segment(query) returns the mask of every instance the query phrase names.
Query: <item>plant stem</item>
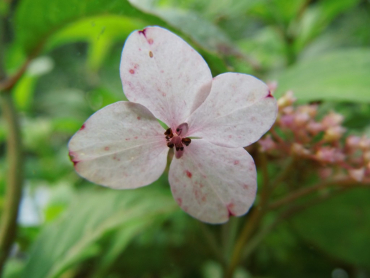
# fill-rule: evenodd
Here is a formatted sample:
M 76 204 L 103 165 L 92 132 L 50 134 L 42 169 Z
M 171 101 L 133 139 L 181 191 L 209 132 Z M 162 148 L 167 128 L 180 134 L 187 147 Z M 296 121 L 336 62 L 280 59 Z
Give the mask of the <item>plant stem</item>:
M 287 178 L 296 165 L 296 160 L 294 156 L 290 158 L 288 162 L 283 169 L 279 174 L 272 182 L 272 190 L 274 189 L 282 182 Z
M 199 221 L 199 226 L 209 247 L 211 251 L 222 265 L 224 266 L 226 264 L 225 261 L 222 250 L 219 246 L 218 242 L 215 238 L 214 234 L 208 229 L 207 224 L 200 222 Z
M 2 276 L 4 265 L 8 257 L 10 250 L 15 238 L 17 226 L 17 218 L 22 191 L 23 171 L 23 161 L 21 145 L 21 138 L 19 122 L 13 100 L 9 90 L 4 90 L 0 89 L 0 103 L 3 117 L 8 126 L 7 139 L 7 176 L 3 210 L 1 217 L 0 230 L 0 276 Z M 6 75 L 3 64 L 3 60 L 4 54 L 3 50 L 4 46 L 4 38 L 5 34 L 3 26 L 4 18 L 0 15 L 0 84 L 4 84 L 1 82 L 6 79 Z
M 17 116 L 12 97 L 9 93 L 1 93 L 0 96 L 1 107 L 3 116 L 8 125 L 7 140 L 7 163 L 8 167 L 7 172 L 7 179 L 4 205 L 2 215 L 0 226 L 0 276 L 3 270 L 5 262 L 8 256 L 16 235 L 18 210 L 22 192 L 23 170 L 23 160 L 21 146 L 21 138 L 19 121 Z
M 298 205 L 294 205 L 284 211 L 269 225 L 265 228 L 261 229 L 257 232 L 256 232 L 254 237 L 250 239 L 249 243 L 242 255 L 242 260 L 245 260 L 255 249 L 270 232 L 279 224 L 283 221 L 315 205 L 322 203 L 322 202 L 340 194 L 350 189 L 354 188 L 358 188 L 358 186 L 364 186 L 368 187 L 370 183 L 370 180 L 364 181 L 364 183 L 356 183 L 352 180 L 347 184 L 343 179 L 343 183 L 338 183 L 342 185 L 342 186 L 329 194 L 321 195 L 311 199 L 302 204 Z
M 347 178 L 343 179 L 336 179 L 329 181 L 324 181 L 313 186 L 301 188 L 293 192 L 287 196 L 281 199 L 276 201 L 269 206 L 269 210 L 274 210 L 279 208 L 286 204 L 288 204 L 302 197 L 309 195 L 309 194 L 328 187 L 333 186 L 343 186 L 347 187 L 350 186 L 361 185 L 362 183 L 357 182 L 351 178 Z M 367 182 L 365 181 L 364 185 Z
M 229 266 L 226 271 L 224 277 L 227 278 L 232 278 L 235 270 L 239 263 L 242 252 L 245 245 L 248 240 L 253 234 L 257 228 L 259 223 L 266 211 L 266 206 L 268 202 L 270 190 L 269 189 L 269 178 L 267 166 L 267 161 L 265 153 L 259 153 L 258 161 L 260 165 L 263 176 L 263 182 L 261 195 L 261 199 L 259 205 L 254 208 L 250 214 L 248 219 L 245 224 L 236 242 L 231 258 Z

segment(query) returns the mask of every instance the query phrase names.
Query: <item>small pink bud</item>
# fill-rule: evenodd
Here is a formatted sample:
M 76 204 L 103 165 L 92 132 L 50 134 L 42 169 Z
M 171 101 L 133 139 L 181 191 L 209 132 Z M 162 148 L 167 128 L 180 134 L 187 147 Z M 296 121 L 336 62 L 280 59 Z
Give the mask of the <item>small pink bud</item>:
M 297 155 L 301 156 L 305 156 L 310 154 L 310 151 L 304 148 L 301 144 L 297 143 L 293 143 L 291 149 L 291 153 Z
M 355 180 L 359 182 L 361 182 L 363 180 L 365 172 L 365 168 L 361 167 L 363 168 L 358 169 L 354 169 L 348 170 L 349 175 Z
M 322 121 L 322 124 L 326 127 L 332 127 L 341 124 L 344 118 L 343 115 L 336 113 L 332 111 L 324 117 Z
M 296 113 L 295 117 L 294 118 L 294 123 L 298 125 L 299 126 L 301 126 L 308 122 L 310 119 L 310 118 L 309 114 L 308 114 L 304 112 L 302 113 Z
M 348 137 L 347 137 L 346 141 L 346 145 L 347 147 L 352 149 L 357 148 L 358 148 L 361 140 L 361 138 L 357 136 L 351 135 Z
M 270 134 L 269 134 L 264 138 L 260 139 L 258 142 L 260 146 L 260 151 L 262 152 L 266 152 L 272 150 L 276 147 L 276 144 L 272 139 Z
M 366 150 L 370 149 L 370 139 L 364 136 L 363 136 L 360 141 L 359 143 L 359 147 Z
M 297 112 L 303 113 L 307 113 L 311 118 L 312 116 L 312 118 L 316 116 L 317 112 L 317 105 L 301 105 L 303 106 L 299 106 L 297 110 L 299 111 Z
M 295 109 L 291 106 L 289 106 L 282 109 L 282 111 L 283 113 L 289 115 L 293 114 L 294 110 Z
M 281 126 L 284 127 L 288 127 L 292 126 L 292 125 L 294 121 L 294 117 L 291 115 L 285 115 L 281 117 L 279 121 Z
M 338 150 L 334 148 L 328 147 L 323 147 L 317 151 L 315 155 L 315 158 L 319 161 L 324 162 L 328 162 L 335 163 L 333 162 L 343 161 L 345 157 L 343 153 L 342 153 Z
M 340 139 L 343 134 L 346 130 L 346 129 L 340 126 L 329 127 L 325 132 L 325 134 L 323 139 L 328 142 L 332 142 L 337 140 Z
M 296 98 L 294 96 L 292 91 L 288 91 L 287 93 L 280 98 L 278 99 L 277 103 L 279 108 L 283 108 L 292 105 L 296 100 Z
M 310 121 L 307 125 L 306 127 L 309 132 L 314 135 L 315 135 L 322 131 L 323 129 L 323 125 L 320 123 L 312 121 Z

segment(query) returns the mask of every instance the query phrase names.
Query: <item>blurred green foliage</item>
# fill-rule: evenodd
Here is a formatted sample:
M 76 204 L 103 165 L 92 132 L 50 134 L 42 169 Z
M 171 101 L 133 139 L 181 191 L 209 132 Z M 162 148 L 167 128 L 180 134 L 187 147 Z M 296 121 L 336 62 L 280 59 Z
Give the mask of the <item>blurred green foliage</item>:
M 346 122 L 349 132 L 370 134 L 370 46 L 370 2 L 365 0 L 265 0 L 261 1 L 219 0 L 202 1 L 190 0 L 52 0 L 0 1 L 0 14 L 6 15 L 5 65 L 8 73 L 14 73 L 29 56 L 34 60 L 12 91 L 21 119 L 26 165 L 25 186 L 29 205 L 23 200 L 16 245 L 8 262 L 4 277 L 174 277 L 221 277 L 222 265 L 212 251 L 212 235 L 226 257 L 230 239 L 224 239 L 228 229 L 236 231 L 240 229 L 242 219 L 235 219 L 230 226 L 204 226 L 180 211 L 170 195 L 166 175 L 149 188 L 120 192 L 101 188 L 78 177 L 68 157 L 67 144 L 69 139 L 90 115 L 107 104 L 124 99 L 118 71 L 122 47 L 126 38 L 132 31 L 150 25 L 159 25 L 174 31 L 186 40 L 204 56 L 214 75 L 227 71 L 243 72 L 255 75 L 266 81 L 278 80 L 277 97 L 291 88 L 301 102 L 320 101 L 326 110 L 336 109 L 346 116 Z M 334 269 L 345 269 L 350 277 L 370 277 L 369 228 L 370 210 L 368 189 L 340 196 L 297 215 L 292 221 L 286 221 L 270 234 L 237 272 L 235 277 L 346 277 L 332 275 Z M 4 195 L 6 165 L 4 161 L 6 132 L 2 121 L 0 127 L 0 193 Z M 21 220 L 30 218 L 33 210 L 35 220 L 31 223 Z M 273 174 L 279 171 L 272 167 Z

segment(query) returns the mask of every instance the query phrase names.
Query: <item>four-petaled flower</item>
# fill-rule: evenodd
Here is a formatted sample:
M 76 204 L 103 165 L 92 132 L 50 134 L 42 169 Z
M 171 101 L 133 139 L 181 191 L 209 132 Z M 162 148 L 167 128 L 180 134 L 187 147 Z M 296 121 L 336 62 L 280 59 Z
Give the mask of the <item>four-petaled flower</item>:
M 120 68 L 120 74 L 125 94 L 129 101 L 122 101 L 106 106 L 91 116 L 69 142 L 70 155 L 77 171 L 81 176 L 95 183 L 117 189 L 137 188 L 150 184 L 159 178 L 165 169 L 169 149 L 173 147 L 176 157 L 172 160 L 169 171 L 169 181 L 174 198 L 183 210 L 199 220 L 210 223 L 222 223 L 227 221 L 230 215 L 239 216 L 245 214 L 254 202 L 257 186 L 255 165 L 251 156 L 242 148 L 258 140 L 274 123 L 277 113 L 277 104 L 264 83 L 253 76 L 237 73 L 223 73 L 212 79 L 210 70 L 202 57 L 182 39 L 165 29 L 158 27 L 148 27 L 141 31 L 135 31 L 128 38 L 123 49 Z M 165 123 L 169 128 L 164 130 L 157 119 Z

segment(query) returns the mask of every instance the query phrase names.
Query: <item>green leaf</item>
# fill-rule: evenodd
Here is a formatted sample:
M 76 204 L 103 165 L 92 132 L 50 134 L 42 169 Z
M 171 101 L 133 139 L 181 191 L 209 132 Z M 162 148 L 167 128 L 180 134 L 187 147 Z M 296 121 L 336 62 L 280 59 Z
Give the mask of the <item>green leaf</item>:
M 28 54 L 32 53 L 43 45 L 47 41 L 48 37 L 62 28 L 75 21 L 88 17 L 100 15 L 114 15 L 145 20 L 151 24 L 166 25 L 163 21 L 156 17 L 142 12 L 135 8 L 125 0 L 113 0 L 108 2 L 99 0 L 72 0 L 68 1 L 60 0 L 24 0 L 19 3 L 16 11 L 15 18 L 16 41 L 18 45 L 22 45 Z
M 117 41 L 123 41 L 134 29 L 141 29 L 145 27 L 146 23 L 138 19 L 114 15 L 104 15 L 100 16 L 96 16 L 79 19 L 63 28 L 51 36 L 47 42 L 46 49 L 52 49 L 60 45 L 77 42 L 89 42 L 88 61 L 89 67 L 94 70 L 97 70 L 102 64 L 110 50 L 112 44 Z
M 359 0 L 344 0 L 340 1 L 334 0 L 327 0 L 323 1 L 320 1 L 309 7 L 304 13 L 300 22 L 299 30 L 297 30 L 297 39 L 295 45 L 297 52 L 301 51 L 306 45 L 316 37 L 322 33 L 329 24 L 333 22 L 333 20 L 341 14 L 351 9 L 358 4 Z
M 21 45 L 28 54 L 33 53 L 42 47 L 51 38 L 52 42 L 48 45 L 56 45 L 62 41 L 73 40 L 73 39 L 90 36 L 88 41 L 94 40 L 90 50 L 90 65 L 94 68 L 98 67 L 105 56 L 104 52 L 112 42 L 112 37 L 121 37 L 127 35 L 127 30 L 131 28 L 135 28 L 142 23 L 146 25 L 159 25 L 165 27 L 172 26 L 180 30 L 185 34 L 192 39 L 212 57 L 216 51 L 226 52 L 233 55 L 236 50 L 223 32 L 216 26 L 194 14 L 176 10 L 160 10 L 153 11 L 135 7 L 126 0 L 114 0 L 107 2 L 99 0 L 71 0 L 67 2 L 63 0 L 56 0 L 52 1 L 44 0 L 22 0 L 17 8 L 15 17 L 16 41 L 15 45 Z M 106 22 L 100 23 L 106 29 L 94 28 L 91 24 L 90 16 L 97 20 L 98 16 L 104 16 Z M 101 35 L 107 32 L 109 36 L 101 36 L 101 40 L 97 40 L 96 31 Z M 219 62 L 217 71 L 222 71 L 227 69 Z M 52 35 L 62 30 L 61 34 L 52 39 Z M 122 36 L 116 36 L 117 30 L 122 30 Z M 120 21 L 116 27 L 113 21 Z M 82 35 L 86 31 L 88 35 Z M 108 20 L 112 15 L 114 18 Z M 77 21 L 77 25 L 72 24 Z M 125 26 L 127 22 L 131 23 Z M 123 17 L 119 20 L 118 17 Z
M 250 61 L 245 57 L 241 53 L 226 34 L 218 26 L 207 20 L 202 16 L 192 11 L 175 8 L 163 7 L 155 6 L 152 0 L 147 1 L 129 0 L 131 4 L 145 13 L 157 16 L 163 20 L 169 25 L 179 30 L 193 41 L 197 46 L 202 48 L 200 52 L 211 65 L 214 75 L 224 72 L 229 70 L 224 63 L 221 56 L 234 56 L 246 63 Z
M 170 216 L 178 207 L 169 192 L 152 185 L 152 188 L 144 188 L 135 190 L 119 191 L 108 189 L 91 190 L 77 195 L 75 201 L 71 204 L 70 208 L 60 220 L 45 227 L 31 249 L 30 258 L 21 277 L 34 278 L 43 277 L 47 278 L 58 277 L 67 270 L 78 263 L 96 255 L 100 249 L 98 242 L 106 233 L 120 229 L 121 236 L 125 234 L 124 238 L 120 237 L 117 246 L 119 250 L 115 249 L 110 251 L 108 261 L 103 261 L 103 266 L 107 266 L 117 252 L 122 251 L 130 240 L 139 232 L 143 231 L 147 227 Z
M 280 96 L 288 90 L 292 90 L 297 98 L 301 101 L 327 100 L 334 101 L 365 102 L 370 102 L 370 80 L 369 76 L 370 70 L 370 49 L 366 48 L 360 49 L 354 49 L 342 50 L 325 54 L 318 57 L 300 61 L 295 65 L 289 68 L 277 77 L 278 85 L 276 96 Z
M 358 266 L 368 266 L 370 259 L 370 239 L 369 235 L 370 227 L 370 209 L 368 203 L 370 196 L 370 191 L 367 187 L 366 189 L 354 189 L 346 194 L 338 196 L 323 203 L 313 207 L 295 217 L 293 222 L 296 229 L 306 240 L 313 243 L 334 257 L 336 257 Z
M 291 21 L 295 19 L 300 9 L 304 4 L 304 0 L 298 0 L 294 1 L 288 0 L 263 0 L 258 2 L 247 12 L 252 15 L 260 18 L 266 22 L 272 24 L 287 27 Z

